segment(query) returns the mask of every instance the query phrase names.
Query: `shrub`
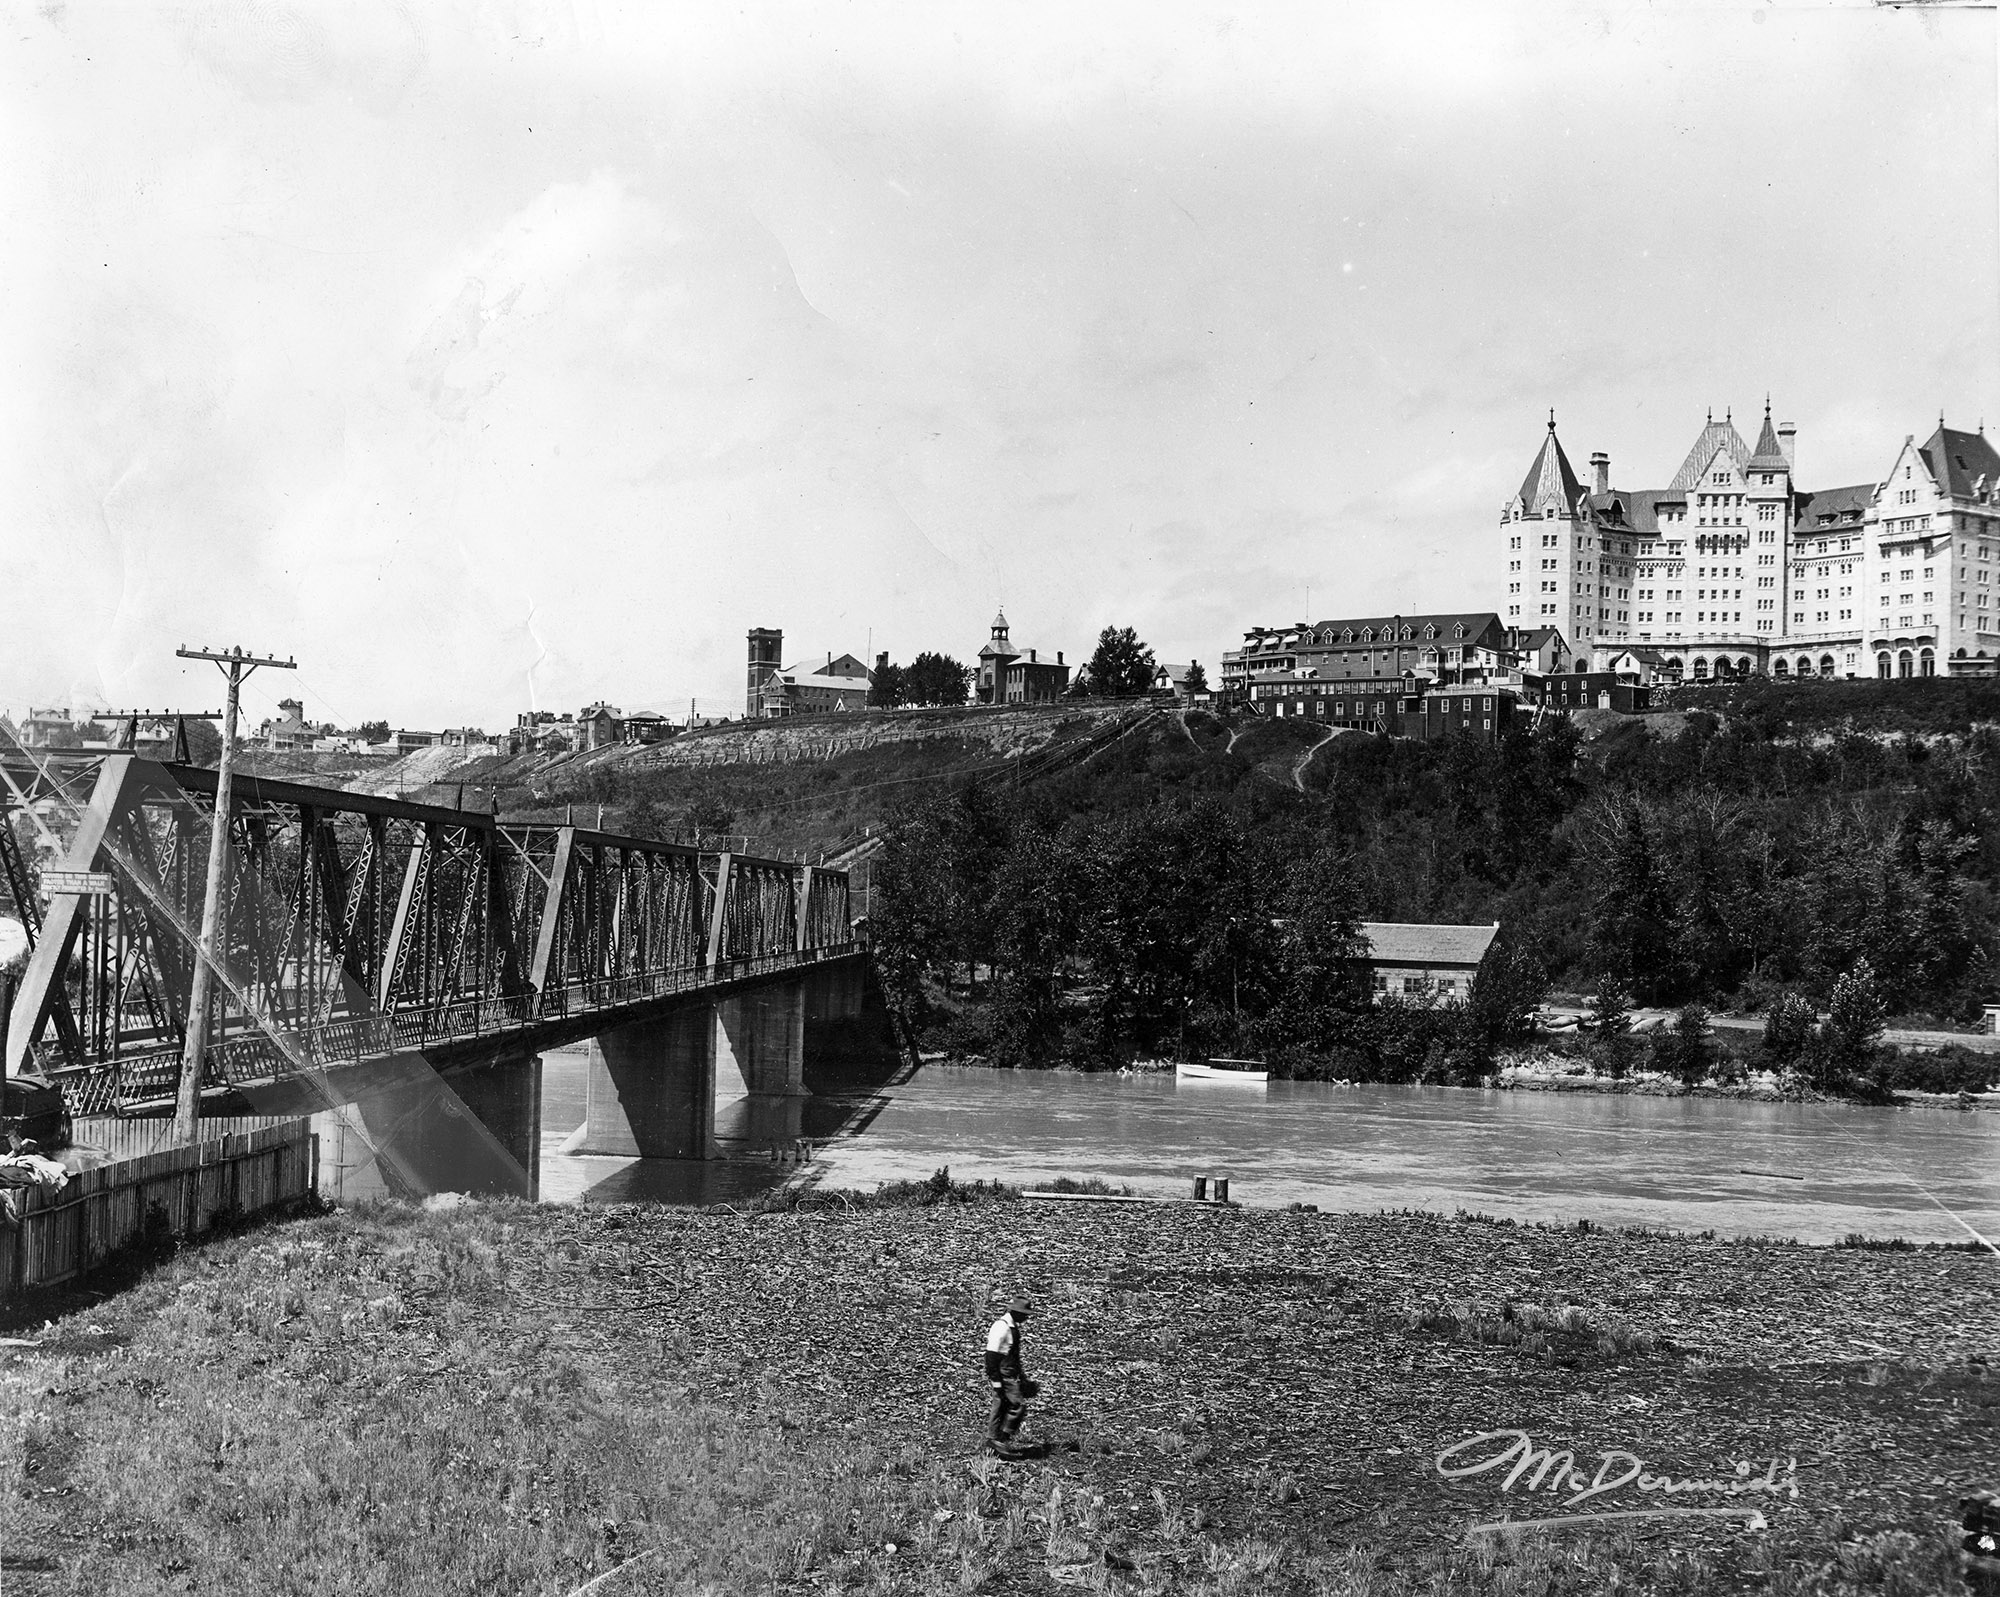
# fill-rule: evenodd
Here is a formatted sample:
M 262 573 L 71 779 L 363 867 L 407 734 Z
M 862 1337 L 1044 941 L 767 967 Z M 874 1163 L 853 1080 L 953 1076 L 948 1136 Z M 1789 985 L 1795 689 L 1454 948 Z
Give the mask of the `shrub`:
M 1684 1087 L 1691 1090 L 1708 1075 L 1712 1063 L 1711 1031 L 1708 1010 L 1700 1004 L 1690 1003 L 1680 1008 L 1671 1027 L 1658 1034 L 1654 1044 L 1654 1058 L 1657 1066 L 1680 1080 Z
M 1864 1070 L 1872 1058 L 1883 1029 L 1884 1006 L 1878 992 L 1871 967 L 1864 958 L 1836 980 L 1826 1018 L 1819 1025 L 1812 1050 L 1814 1072 L 1823 1090 L 1836 1090 Z
M 1638 1044 L 1632 1035 L 1629 1001 L 1625 988 L 1615 977 L 1608 974 L 1600 979 L 1592 999 L 1591 1016 L 1585 1023 L 1590 1037 L 1590 1057 L 1594 1066 L 1616 1081 L 1627 1075 L 1636 1059 Z
M 1761 1063 L 1767 1068 L 1777 1071 L 1797 1068 L 1805 1058 L 1813 1042 L 1817 1014 L 1812 1004 L 1800 993 L 1788 991 L 1778 995 L 1767 1011 L 1761 1046 Z

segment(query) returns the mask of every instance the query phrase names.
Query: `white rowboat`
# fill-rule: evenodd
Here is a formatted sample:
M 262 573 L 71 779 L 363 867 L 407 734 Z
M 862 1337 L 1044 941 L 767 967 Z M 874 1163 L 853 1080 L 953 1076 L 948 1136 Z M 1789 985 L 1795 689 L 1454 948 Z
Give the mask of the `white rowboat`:
M 1205 1063 L 1180 1062 L 1176 1064 L 1176 1079 L 1217 1080 L 1263 1084 L 1268 1081 L 1268 1072 L 1261 1067 L 1262 1061 L 1215 1059 Z

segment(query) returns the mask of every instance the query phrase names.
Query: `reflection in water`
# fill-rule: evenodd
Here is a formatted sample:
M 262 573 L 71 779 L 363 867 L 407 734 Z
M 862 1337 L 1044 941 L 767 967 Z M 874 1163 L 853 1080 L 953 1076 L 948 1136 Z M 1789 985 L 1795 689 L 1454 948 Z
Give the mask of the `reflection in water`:
M 807 1077 L 814 1090 L 805 1097 L 742 1095 L 717 1104 L 714 1135 L 722 1157 L 714 1160 L 652 1159 L 570 1153 L 565 1146 L 585 1121 L 589 1046 L 581 1045 L 543 1055 L 541 1198 L 550 1202 L 654 1202 L 703 1205 L 738 1202 L 799 1176 L 801 1144 L 816 1148 L 833 1137 L 858 1135 L 892 1103 L 889 1071 L 809 1065 Z

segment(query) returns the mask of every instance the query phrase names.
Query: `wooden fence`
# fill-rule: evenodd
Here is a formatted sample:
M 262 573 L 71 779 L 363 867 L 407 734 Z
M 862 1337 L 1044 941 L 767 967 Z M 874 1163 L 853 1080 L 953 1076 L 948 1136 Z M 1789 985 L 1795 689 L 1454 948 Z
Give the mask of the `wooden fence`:
M 149 1212 L 156 1206 L 164 1213 L 168 1232 L 177 1238 L 198 1235 L 224 1215 L 249 1216 L 300 1201 L 316 1189 L 318 1141 L 306 1119 L 297 1119 L 218 1139 L 121 1160 L 73 1174 L 63 1188 L 11 1188 L 20 1212 L 18 1222 L 0 1231 L 0 1300 L 80 1276 L 143 1233 Z

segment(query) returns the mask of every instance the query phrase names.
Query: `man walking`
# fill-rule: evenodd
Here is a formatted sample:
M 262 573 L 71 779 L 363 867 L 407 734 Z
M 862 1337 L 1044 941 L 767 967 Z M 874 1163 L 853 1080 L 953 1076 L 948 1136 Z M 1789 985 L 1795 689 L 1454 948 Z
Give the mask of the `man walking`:
M 1039 1386 L 1025 1376 L 1022 1353 L 1022 1329 L 1031 1312 L 1027 1299 L 1017 1296 L 1010 1303 L 1007 1312 L 995 1321 L 989 1331 L 986 1344 L 985 1365 L 987 1379 L 995 1394 L 995 1407 L 989 1429 L 989 1443 L 996 1451 L 1012 1450 L 1026 1412 L 1026 1400 L 1038 1394 Z

